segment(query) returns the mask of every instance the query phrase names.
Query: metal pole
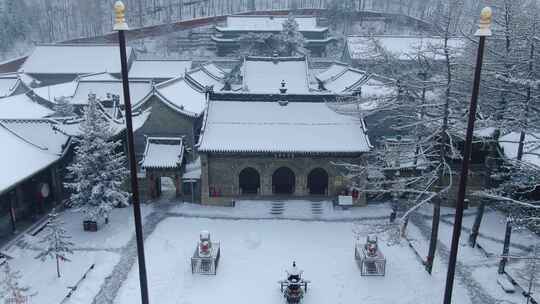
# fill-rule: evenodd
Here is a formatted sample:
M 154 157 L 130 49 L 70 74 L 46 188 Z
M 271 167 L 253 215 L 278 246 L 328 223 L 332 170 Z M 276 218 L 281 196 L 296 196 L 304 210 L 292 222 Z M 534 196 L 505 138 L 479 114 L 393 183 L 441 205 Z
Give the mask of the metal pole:
M 147 281 L 142 224 L 137 175 L 137 165 L 135 157 L 133 129 L 132 122 L 132 112 L 129 87 L 125 32 L 128 29 L 124 19 L 124 13 L 125 7 L 121 1 L 115 2 L 116 19 L 115 28 L 118 32 L 119 47 L 120 53 L 122 78 L 124 98 L 125 113 L 126 125 L 128 156 L 130 168 L 130 173 L 132 196 L 132 202 L 134 215 L 136 235 L 137 248 L 141 294 L 141 304 L 149 304 Z
M 481 15 L 481 19 L 480 30 L 477 31 L 476 36 L 479 36 L 479 42 L 472 94 L 469 111 L 468 122 L 464 147 L 463 158 L 456 204 L 456 209 L 453 230 L 453 234 L 450 253 L 445 290 L 443 304 L 451 304 L 451 299 L 453 290 L 453 286 L 461 231 L 467 182 L 472 146 L 473 135 L 480 85 L 481 72 L 483 60 L 484 49 L 486 36 L 490 36 L 491 32 L 490 27 L 492 14 L 490 8 L 483 8 Z

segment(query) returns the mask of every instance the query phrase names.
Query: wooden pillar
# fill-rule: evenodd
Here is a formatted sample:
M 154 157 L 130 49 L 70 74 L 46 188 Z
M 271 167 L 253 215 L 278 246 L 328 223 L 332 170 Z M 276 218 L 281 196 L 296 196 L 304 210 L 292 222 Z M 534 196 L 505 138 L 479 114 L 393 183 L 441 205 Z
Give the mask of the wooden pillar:
M 51 174 L 52 188 L 53 186 L 52 193 L 53 191 L 55 205 L 60 205 L 62 204 L 63 196 L 63 192 L 62 183 L 58 175 L 58 167 L 56 166 L 52 166 L 51 170 Z
M 175 175 L 175 183 L 176 197 L 179 197 L 183 195 L 182 188 L 182 184 L 181 177 L 179 175 Z
M 154 175 L 151 173 L 148 178 L 148 188 L 150 195 L 151 198 L 153 199 L 157 197 L 156 188 L 156 183 Z

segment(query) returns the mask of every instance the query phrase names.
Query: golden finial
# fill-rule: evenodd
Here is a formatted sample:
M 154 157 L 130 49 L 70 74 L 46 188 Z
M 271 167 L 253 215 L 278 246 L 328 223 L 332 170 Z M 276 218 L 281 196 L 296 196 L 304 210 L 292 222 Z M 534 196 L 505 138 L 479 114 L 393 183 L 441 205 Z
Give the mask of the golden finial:
M 491 36 L 492 34 L 491 30 L 492 16 L 492 10 L 490 7 L 486 7 L 482 9 L 480 16 L 480 21 L 479 28 L 475 34 L 477 36 Z
M 125 6 L 123 2 L 121 1 L 116 1 L 114 5 L 115 17 L 115 23 L 113 29 L 116 30 L 128 30 L 128 26 L 125 20 Z

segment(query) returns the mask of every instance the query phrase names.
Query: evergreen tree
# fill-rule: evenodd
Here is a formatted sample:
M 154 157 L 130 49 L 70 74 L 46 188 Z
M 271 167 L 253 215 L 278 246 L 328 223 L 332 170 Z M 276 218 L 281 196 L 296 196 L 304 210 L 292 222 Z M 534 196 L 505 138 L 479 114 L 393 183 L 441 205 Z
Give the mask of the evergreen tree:
M 304 48 L 305 40 L 302 34 L 299 30 L 299 26 L 292 14 L 289 14 L 288 18 L 283 24 L 283 28 L 281 32 L 277 38 L 279 46 L 280 55 L 285 56 L 292 56 L 296 54 L 300 50 Z
M 30 287 L 21 286 L 20 283 L 21 276 L 20 272 L 12 270 L 8 262 L 6 262 L 2 267 L 2 272 L 0 280 L 0 295 L 7 301 L 5 302 L 12 301 L 9 303 L 27 303 L 29 297 L 33 296 L 33 294 L 30 294 Z
M 109 124 L 104 115 L 99 109 L 95 95 L 91 94 L 84 110 L 83 120 L 80 127 L 83 135 L 76 139 L 75 158 L 74 163 L 68 167 L 69 174 L 74 182 L 66 183 L 67 187 L 74 191 L 71 197 L 74 206 L 81 208 L 86 220 L 94 221 L 103 220 L 108 221 L 109 214 L 114 206 L 127 205 L 128 199 L 128 193 L 121 189 L 122 184 L 127 177 L 128 171 L 125 165 L 126 159 L 122 152 L 117 152 L 121 147 L 120 141 L 111 141 L 112 134 Z
M 69 101 L 66 97 L 60 97 L 55 105 L 53 109 L 55 111 L 55 115 L 61 117 L 66 117 L 75 116 L 73 107 Z
M 57 275 L 61 278 L 60 269 L 60 260 L 65 261 L 71 261 L 67 257 L 68 254 L 73 254 L 72 248 L 75 244 L 70 241 L 71 237 L 63 227 L 63 222 L 58 219 L 58 214 L 53 210 L 48 216 L 48 222 L 44 230 L 45 234 L 40 243 L 45 245 L 43 249 L 35 258 L 44 261 L 49 258 L 56 260 Z

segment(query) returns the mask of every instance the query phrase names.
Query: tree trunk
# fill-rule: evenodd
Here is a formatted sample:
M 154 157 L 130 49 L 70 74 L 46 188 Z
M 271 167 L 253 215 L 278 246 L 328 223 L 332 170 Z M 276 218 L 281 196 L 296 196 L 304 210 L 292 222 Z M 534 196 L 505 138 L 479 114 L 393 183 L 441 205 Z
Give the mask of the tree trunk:
M 427 259 L 426 258 L 425 267 L 426 271 L 430 274 L 432 273 L 433 263 L 435 255 L 437 244 L 440 219 L 440 201 L 438 197 L 433 203 L 433 211 L 432 228 L 430 241 Z
M 60 256 L 56 255 L 56 261 L 57 275 L 59 279 L 61 277 L 60 270 L 59 261 L 59 257 Z
M 504 241 L 502 254 L 503 256 L 507 256 L 509 253 L 510 242 L 512 229 L 512 223 L 510 219 L 507 219 L 505 237 Z M 505 271 L 505 267 L 508 259 L 507 260 L 507 257 L 502 257 L 500 262 L 499 264 L 498 273 L 503 275 Z
M 477 238 L 479 234 L 481 223 L 485 209 L 485 202 L 486 201 L 482 200 L 478 209 L 472 229 L 472 230 L 469 237 L 469 245 L 474 248 L 476 246 Z

